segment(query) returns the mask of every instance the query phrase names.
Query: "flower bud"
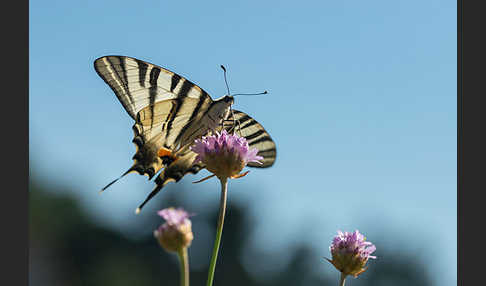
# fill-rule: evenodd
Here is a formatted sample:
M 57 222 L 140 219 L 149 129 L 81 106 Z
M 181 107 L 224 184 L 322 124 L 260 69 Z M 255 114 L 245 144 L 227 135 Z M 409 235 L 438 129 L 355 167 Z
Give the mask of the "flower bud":
M 376 259 L 376 256 L 369 255 L 377 249 L 371 242 L 366 242 L 364 236 L 357 230 L 353 233 L 338 231 L 338 235 L 334 237 L 330 249 L 332 256 L 332 260 L 326 259 L 335 266 L 335 268 L 341 272 L 345 276 L 352 275 L 356 278 L 360 274 L 364 272 L 367 268 L 365 266 L 369 258 Z
M 166 250 L 170 252 L 177 252 L 184 248 L 189 247 L 193 239 L 192 226 L 191 222 L 189 219 L 189 214 L 181 208 L 175 209 L 171 207 L 162 210 L 157 213 L 167 221 L 154 232 L 154 236 L 158 241 L 161 246 Z

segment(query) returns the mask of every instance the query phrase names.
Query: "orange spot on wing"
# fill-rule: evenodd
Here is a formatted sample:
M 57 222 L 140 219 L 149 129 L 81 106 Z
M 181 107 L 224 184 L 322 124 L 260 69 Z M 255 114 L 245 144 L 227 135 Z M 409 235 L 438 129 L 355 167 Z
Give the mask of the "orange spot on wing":
M 172 151 L 166 148 L 162 147 L 163 148 L 159 149 L 158 154 L 159 157 L 165 157 L 163 156 L 173 157 Z
M 163 147 L 158 151 L 158 156 L 164 160 L 165 159 L 169 159 L 170 163 L 176 161 L 178 159 L 176 155 L 173 154 L 171 150 Z

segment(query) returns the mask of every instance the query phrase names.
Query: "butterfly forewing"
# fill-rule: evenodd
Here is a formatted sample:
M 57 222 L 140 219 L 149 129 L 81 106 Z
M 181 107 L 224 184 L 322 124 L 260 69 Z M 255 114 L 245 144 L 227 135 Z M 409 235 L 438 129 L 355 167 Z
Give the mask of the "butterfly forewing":
M 184 138 L 187 142 L 187 136 L 183 138 L 185 129 L 189 129 L 196 121 L 197 115 L 205 111 L 212 102 L 208 94 L 192 82 L 162 67 L 133 58 L 122 56 L 106 56 L 98 59 L 94 62 L 95 69 L 102 79 L 111 87 L 129 115 L 136 121 L 133 127 L 134 133 L 133 141 L 137 146 L 137 153 L 133 156 L 134 164 L 125 174 L 134 171 L 151 177 L 163 167 L 163 162 L 156 154 L 161 147 L 171 149 Z
M 137 121 L 140 128 L 147 134 L 154 132 L 163 135 L 163 142 L 158 142 L 166 148 L 177 149 L 177 147 L 183 146 L 206 134 L 208 129 L 207 122 L 204 118 L 205 111 L 209 109 L 212 101 L 210 100 L 190 98 L 184 98 L 184 100 L 176 99 L 158 102 L 141 110 L 137 115 Z
M 94 65 L 95 69 L 99 75 L 112 89 L 130 116 L 135 119 L 138 112 L 144 108 L 162 100 L 172 99 L 181 97 L 204 98 L 204 100 L 211 100 L 208 94 L 198 86 L 186 79 L 162 67 L 133 58 L 124 56 L 106 56 L 96 59 Z
M 157 152 L 162 148 L 168 150 L 176 156 L 179 156 L 179 150 L 191 143 L 196 139 L 206 134 L 209 128 L 204 122 L 203 118 L 204 111 L 210 107 L 212 101 L 192 98 L 185 98 L 184 100 L 174 99 L 161 101 L 145 108 L 138 112 L 136 122 L 133 128 L 135 135 L 133 142 L 138 146 L 137 151 L 133 158 L 135 161 L 132 168 L 141 174 L 147 174 L 150 178 L 164 166 L 164 161 L 159 157 Z

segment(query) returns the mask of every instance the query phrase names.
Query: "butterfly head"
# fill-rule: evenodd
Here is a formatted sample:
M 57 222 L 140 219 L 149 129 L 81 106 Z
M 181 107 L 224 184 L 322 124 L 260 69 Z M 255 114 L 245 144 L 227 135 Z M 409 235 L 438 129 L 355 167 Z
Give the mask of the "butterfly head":
M 231 106 L 234 102 L 234 97 L 230 95 L 226 95 L 222 97 L 221 100 L 230 105 L 228 106 Z
M 233 104 L 234 100 L 232 96 L 226 95 L 214 101 L 207 113 L 207 115 L 211 122 L 209 127 L 211 128 L 209 129 L 214 129 L 218 126 L 222 124 L 222 122 L 228 118 L 230 114 L 231 110 L 231 105 Z
M 230 95 L 226 95 L 214 101 L 214 108 L 218 114 L 225 114 L 224 118 L 226 118 L 226 112 L 229 112 L 233 103 L 234 103 L 234 97 Z

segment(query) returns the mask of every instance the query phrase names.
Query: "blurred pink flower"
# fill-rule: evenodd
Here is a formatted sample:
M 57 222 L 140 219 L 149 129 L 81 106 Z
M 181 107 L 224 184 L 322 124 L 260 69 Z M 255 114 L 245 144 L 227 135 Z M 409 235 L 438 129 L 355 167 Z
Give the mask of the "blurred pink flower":
M 193 239 L 192 224 L 189 218 L 190 215 L 184 210 L 181 208 L 176 209 L 171 207 L 161 210 L 156 213 L 167 221 L 156 230 L 154 232 L 154 236 L 159 242 L 162 247 L 168 251 L 176 252 L 184 248 L 189 247 Z

